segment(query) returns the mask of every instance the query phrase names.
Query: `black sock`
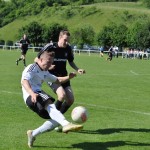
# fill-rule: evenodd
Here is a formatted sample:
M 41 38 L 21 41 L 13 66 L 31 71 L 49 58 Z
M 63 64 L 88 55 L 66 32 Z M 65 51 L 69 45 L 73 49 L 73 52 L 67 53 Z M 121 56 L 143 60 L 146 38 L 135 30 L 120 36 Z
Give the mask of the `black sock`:
M 23 61 L 24 66 L 26 66 L 26 62 L 24 58 Z
M 22 58 L 20 58 L 16 61 L 18 61 L 22 60 Z
M 55 104 L 55 105 L 58 111 L 59 110 L 60 110 L 61 107 L 63 102 L 62 102 L 58 100 L 57 100 Z
M 60 110 L 60 111 L 63 115 L 70 107 L 70 105 L 68 105 L 65 101 L 62 105 L 61 109 Z

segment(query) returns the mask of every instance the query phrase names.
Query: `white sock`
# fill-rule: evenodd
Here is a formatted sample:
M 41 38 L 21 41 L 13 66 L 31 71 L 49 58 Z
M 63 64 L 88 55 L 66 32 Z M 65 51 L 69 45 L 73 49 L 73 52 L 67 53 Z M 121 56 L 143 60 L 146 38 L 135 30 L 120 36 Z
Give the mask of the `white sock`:
M 44 122 L 44 124 L 36 129 L 32 131 L 32 136 L 34 137 L 42 133 L 53 130 L 53 129 L 59 125 L 56 121 L 52 120 L 47 120 L 49 121 Z
M 70 123 L 65 119 L 65 118 L 61 112 L 56 109 L 55 104 L 51 104 L 46 107 L 48 108 L 46 108 L 51 118 L 52 119 L 59 123 L 61 126 L 64 126 Z

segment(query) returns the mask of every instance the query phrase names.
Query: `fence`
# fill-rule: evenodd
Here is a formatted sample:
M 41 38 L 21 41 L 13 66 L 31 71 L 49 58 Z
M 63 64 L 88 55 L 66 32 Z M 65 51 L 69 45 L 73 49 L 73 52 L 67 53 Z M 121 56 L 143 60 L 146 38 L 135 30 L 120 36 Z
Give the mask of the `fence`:
M 113 56 L 115 57 L 116 56 L 121 56 L 123 58 L 129 58 L 133 59 L 137 58 L 142 59 L 149 59 L 150 57 L 150 53 L 146 52 L 138 52 L 136 51 L 132 53 L 128 53 L 127 51 L 122 51 L 124 52 L 113 52 Z M 99 56 L 100 52 L 99 50 L 93 50 L 87 49 L 89 50 L 83 49 L 73 49 L 73 52 L 78 54 L 81 55 L 81 53 L 86 53 L 90 56 L 91 54 L 96 53 L 97 53 Z M 0 45 L 0 49 L 1 48 L 4 50 L 11 50 L 9 51 L 16 49 L 20 50 L 20 46 L 14 46 Z M 39 50 L 43 47 L 28 47 L 28 48 L 33 50 L 33 52 L 41 51 Z M 105 54 L 109 53 L 107 52 L 109 51 L 104 51 Z
M 11 50 L 9 51 L 17 49 L 20 50 L 20 46 L 12 46 L 4 45 L 0 45 L 0 49 L 1 48 L 4 50 Z M 39 50 L 43 47 L 28 47 L 29 49 L 33 49 L 33 52 L 37 51 L 41 51 Z
M 138 52 L 136 51 L 132 53 L 128 53 L 127 51 L 122 51 L 124 52 L 113 52 L 113 56 L 115 57 L 122 56 L 120 57 L 124 58 L 137 59 L 135 58 L 140 59 L 149 59 L 150 57 L 150 53 L 146 52 L 142 52 L 140 51 Z M 88 50 L 78 49 L 74 49 L 74 53 L 79 53 L 77 54 L 81 55 L 81 53 L 86 53 L 90 56 L 92 53 L 96 53 L 100 55 L 100 51 L 98 50 Z M 105 54 L 108 54 L 109 51 L 104 51 Z

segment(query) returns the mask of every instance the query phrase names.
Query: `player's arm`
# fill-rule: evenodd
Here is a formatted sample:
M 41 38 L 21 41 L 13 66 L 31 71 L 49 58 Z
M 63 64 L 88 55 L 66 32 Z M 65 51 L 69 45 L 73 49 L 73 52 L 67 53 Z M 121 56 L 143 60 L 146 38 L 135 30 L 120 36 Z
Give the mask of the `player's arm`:
M 36 101 L 36 97 L 37 99 L 38 94 L 34 93 L 34 92 L 31 87 L 28 81 L 29 80 L 23 79 L 21 83 L 22 85 L 25 89 L 30 96 L 31 94 L 31 99 L 34 104 Z
M 57 77 L 57 79 L 55 83 L 59 84 L 64 83 L 75 77 L 76 77 L 76 73 L 73 72 L 71 73 L 67 76 L 63 77 Z
M 21 49 L 22 48 L 22 44 L 23 46 L 22 41 L 21 39 L 19 42 L 20 44 Z
M 27 44 L 30 45 L 30 41 L 31 40 L 27 39 Z
M 20 43 L 20 47 L 22 47 L 22 45 L 24 44 Z
M 80 74 L 84 74 L 85 72 L 85 70 L 83 69 L 78 68 L 74 62 L 69 62 L 69 65 Z

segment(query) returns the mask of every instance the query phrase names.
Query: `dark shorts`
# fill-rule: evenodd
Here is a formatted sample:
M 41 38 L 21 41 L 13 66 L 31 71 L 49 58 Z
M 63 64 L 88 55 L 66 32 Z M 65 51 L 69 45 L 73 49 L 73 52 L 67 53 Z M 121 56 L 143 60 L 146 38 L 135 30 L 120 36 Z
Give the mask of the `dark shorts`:
M 70 81 L 68 81 L 66 82 L 62 84 L 61 84 L 64 89 L 69 86 L 70 86 Z
M 46 119 L 50 119 L 50 117 L 48 113 L 45 109 L 44 106 L 45 108 L 45 104 L 47 100 L 51 100 L 53 103 L 55 100 L 55 99 L 44 92 L 43 91 L 39 93 L 38 92 L 39 96 L 37 98 L 37 102 L 35 103 L 32 102 L 31 97 L 31 96 L 28 97 L 26 101 L 27 106 L 33 111 L 38 114 L 41 118 Z
M 57 88 L 61 87 L 60 86 L 59 84 L 48 82 L 48 84 L 53 91 L 56 92 Z M 70 86 L 70 81 L 67 82 L 60 85 L 65 89 L 65 88 Z
M 21 50 L 21 54 L 23 55 L 27 55 L 26 54 L 28 50 L 28 48 L 22 48 Z
M 113 56 L 112 53 L 109 53 L 109 57 L 112 57 Z

